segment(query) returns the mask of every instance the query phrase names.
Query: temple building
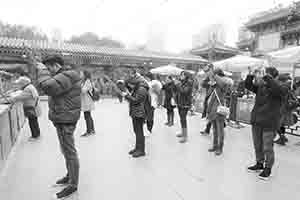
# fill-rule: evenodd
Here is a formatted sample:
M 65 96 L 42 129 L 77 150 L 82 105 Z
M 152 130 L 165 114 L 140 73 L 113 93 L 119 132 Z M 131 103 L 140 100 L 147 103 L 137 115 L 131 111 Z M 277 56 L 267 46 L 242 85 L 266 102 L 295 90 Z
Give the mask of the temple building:
M 123 76 L 123 71 L 129 68 L 136 68 L 148 70 L 151 68 L 172 63 L 182 67 L 187 66 L 193 66 L 196 68 L 208 62 L 199 56 L 175 54 L 148 51 L 121 49 L 123 48 L 112 48 L 66 43 L 58 43 L 46 41 L 38 41 L 10 38 L 0 37 L 0 70 L 4 67 L 8 68 L 19 65 L 26 65 L 26 55 L 30 54 L 42 58 L 48 55 L 62 55 L 66 63 L 66 64 L 75 66 L 79 68 L 89 69 L 94 72 L 94 76 L 101 73 L 120 74 L 114 76 Z M 118 79 L 123 77 L 114 77 Z
M 260 56 L 267 52 L 300 45 L 300 2 L 296 2 L 287 7 L 280 6 L 276 8 L 266 11 L 257 14 L 244 24 L 244 27 L 240 28 L 239 40 L 237 43 L 238 48 L 245 51 L 250 51 L 253 56 Z
M 234 56 L 240 53 L 239 49 L 228 46 L 220 42 L 211 42 L 211 41 L 201 46 L 194 48 L 189 52 L 194 55 L 199 56 L 208 60 L 211 62 L 217 61 L 229 58 Z

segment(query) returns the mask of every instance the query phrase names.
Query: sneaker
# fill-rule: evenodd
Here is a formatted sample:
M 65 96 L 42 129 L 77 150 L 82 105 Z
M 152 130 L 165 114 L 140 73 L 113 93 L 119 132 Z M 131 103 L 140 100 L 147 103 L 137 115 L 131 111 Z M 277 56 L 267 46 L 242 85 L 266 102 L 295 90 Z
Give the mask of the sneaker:
M 89 133 L 87 132 L 83 134 L 82 133 L 81 137 L 87 137 L 91 135 L 93 133 Z
M 59 199 L 64 199 L 71 196 L 72 195 L 77 191 L 77 187 L 71 185 L 69 186 L 68 186 L 65 188 L 60 192 L 56 193 L 56 198 Z
M 205 131 L 200 131 L 200 134 L 205 135 L 209 135 L 209 132 Z
M 148 130 L 144 132 L 144 136 L 146 137 L 150 137 L 150 133 L 151 134 Z
M 271 174 L 271 168 L 264 168 L 264 170 L 259 174 L 259 178 L 263 180 L 268 180 L 270 178 Z
M 178 138 L 183 137 L 183 134 L 182 133 L 178 133 L 176 136 L 176 137 L 180 137 Z
M 141 157 L 146 155 L 145 152 L 139 151 L 141 150 L 136 150 L 132 155 L 132 157 L 136 158 Z
M 66 176 L 62 178 L 58 180 L 57 180 L 54 186 L 64 186 L 69 184 L 69 177 Z
M 186 143 L 187 141 L 187 137 L 182 136 L 180 140 L 179 139 L 179 143 Z
M 217 149 L 215 152 L 215 153 L 216 156 L 220 156 L 222 154 L 222 150 L 221 149 Z
M 97 133 L 95 131 L 91 131 L 90 135 L 95 135 Z
M 284 146 L 286 142 L 283 137 L 280 137 L 280 138 L 274 141 L 274 143 Z
M 41 138 L 39 137 L 41 136 L 37 137 L 31 137 L 27 140 L 31 142 L 36 141 Z
M 247 168 L 248 172 L 260 172 L 260 171 L 264 170 L 264 165 L 261 163 L 256 163 L 256 164 Z
M 211 147 L 213 148 L 208 149 L 208 152 L 215 152 L 217 149 L 215 147 Z
M 131 155 L 137 150 L 135 149 L 134 149 L 128 152 L 130 153 L 127 154 Z

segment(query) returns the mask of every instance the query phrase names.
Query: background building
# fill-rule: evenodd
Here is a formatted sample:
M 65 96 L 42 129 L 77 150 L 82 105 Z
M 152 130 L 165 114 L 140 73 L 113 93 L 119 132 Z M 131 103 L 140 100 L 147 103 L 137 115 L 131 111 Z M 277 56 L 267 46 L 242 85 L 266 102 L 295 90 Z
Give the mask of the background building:
M 287 7 L 277 6 L 277 7 L 264 12 L 259 13 L 251 18 L 248 22 L 245 23 L 245 27 L 240 28 L 240 36 L 237 45 L 240 49 L 245 50 L 247 49 L 250 50 L 253 56 L 258 56 L 262 55 L 266 52 L 268 52 L 292 46 L 296 46 L 300 45 L 300 2 L 295 2 Z

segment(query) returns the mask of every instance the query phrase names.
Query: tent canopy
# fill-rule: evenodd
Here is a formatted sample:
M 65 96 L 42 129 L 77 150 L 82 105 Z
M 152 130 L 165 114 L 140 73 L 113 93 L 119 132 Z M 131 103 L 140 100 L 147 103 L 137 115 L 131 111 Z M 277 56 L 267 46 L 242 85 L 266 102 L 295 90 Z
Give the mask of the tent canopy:
M 248 69 L 249 67 L 254 68 L 258 68 L 266 66 L 267 64 L 265 60 L 242 55 L 238 55 L 233 57 L 223 60 L 212 63 L 215 64 L 213 65 L 229 72 L 243 72 L 248 71 Z
M 167 75 L 180 75 L 180 74 L 183 70 L 183 69 L 176 67 L 172 65 L 165 65 L 167 66 L 163 66 L 155 68 L 150 70 L 150 72 L 154 74 Z
M 299 63 L 300 61 L 300 47 L 298 46 L 294 47 L 292 47 L 281 50 L 276 51 L 268 53 L 264 56 L 267 58 L 270 65 L 276 67 L 280 72 L 281 73 L 293 73 L 293 69 L 294 65 Z M 298 76 L 300 76 L 300 69 L 296 69 L 295 71 L 295 75 Z

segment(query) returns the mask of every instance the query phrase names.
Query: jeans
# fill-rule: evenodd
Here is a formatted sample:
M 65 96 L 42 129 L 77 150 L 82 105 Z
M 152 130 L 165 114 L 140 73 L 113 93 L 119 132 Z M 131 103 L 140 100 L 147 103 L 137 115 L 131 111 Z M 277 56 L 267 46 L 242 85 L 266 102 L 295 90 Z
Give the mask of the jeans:
M 187 114 L 189 110 L 188 108 L 184 108 L 178 107 L 179 117 L 180 117 L 181 127 L 183 128 L 187 128 Z
M 95 132 L 94 125 L 94 123 L 91 115 L 91 111 L 86 111 L 84 112 L 84 116 L 86 123 L 87 130 L 86 132 L 88 133 Z
M 221 150 L 223 150 L 224 142 L 224 119 L 222 118 L 217 117 L 215 120 L 211 121 L 213 128 L 213 148 Z
M 143 128 L 144 123 L 144 119 L 142 118 L 137 118 L 133 117 L 132 119 L 133 127 L 136 138 L 136 140 L 135 149 L 140 151 L 145 152 L 145 140 Z
M 272 168 L 275 159 L 273 145 L 273 140 L 276 134 L 275 131 L 269 131 L 263 130 L 263 128 L 262 127 L 253 125 L 252 128 L 252 134 L 255 152 L 256 157 L 256 161 L 259 163 L 265 163 L 265 167 L 268 168 Z
M 153 127 L 154 123 L 154 113 L 155 109 L 152 105 L 151 108 L 150 112 L 148 116 L 147 123 L 147 128 L 149 132 L 152 132 Z
M 72 185 L 76 187 L 78 186 L 79 174 L 79 160 L 75 146 L 74 137 L 74 132 L 76 127 L 76 123 L 69 124 L 65 124 L 55 123 L 54 125 L 56 128 L 59 141 L 60 145 L 61 151 L 65 159 L 65 161 L 67 172 L 67 177 L 69 177 L 70 183 Z
M 38 138 L 40 135 L 40 131 L 38 119 L 37 117 L 28 117 L 28 120 L 32 136 L 32 138 Z

